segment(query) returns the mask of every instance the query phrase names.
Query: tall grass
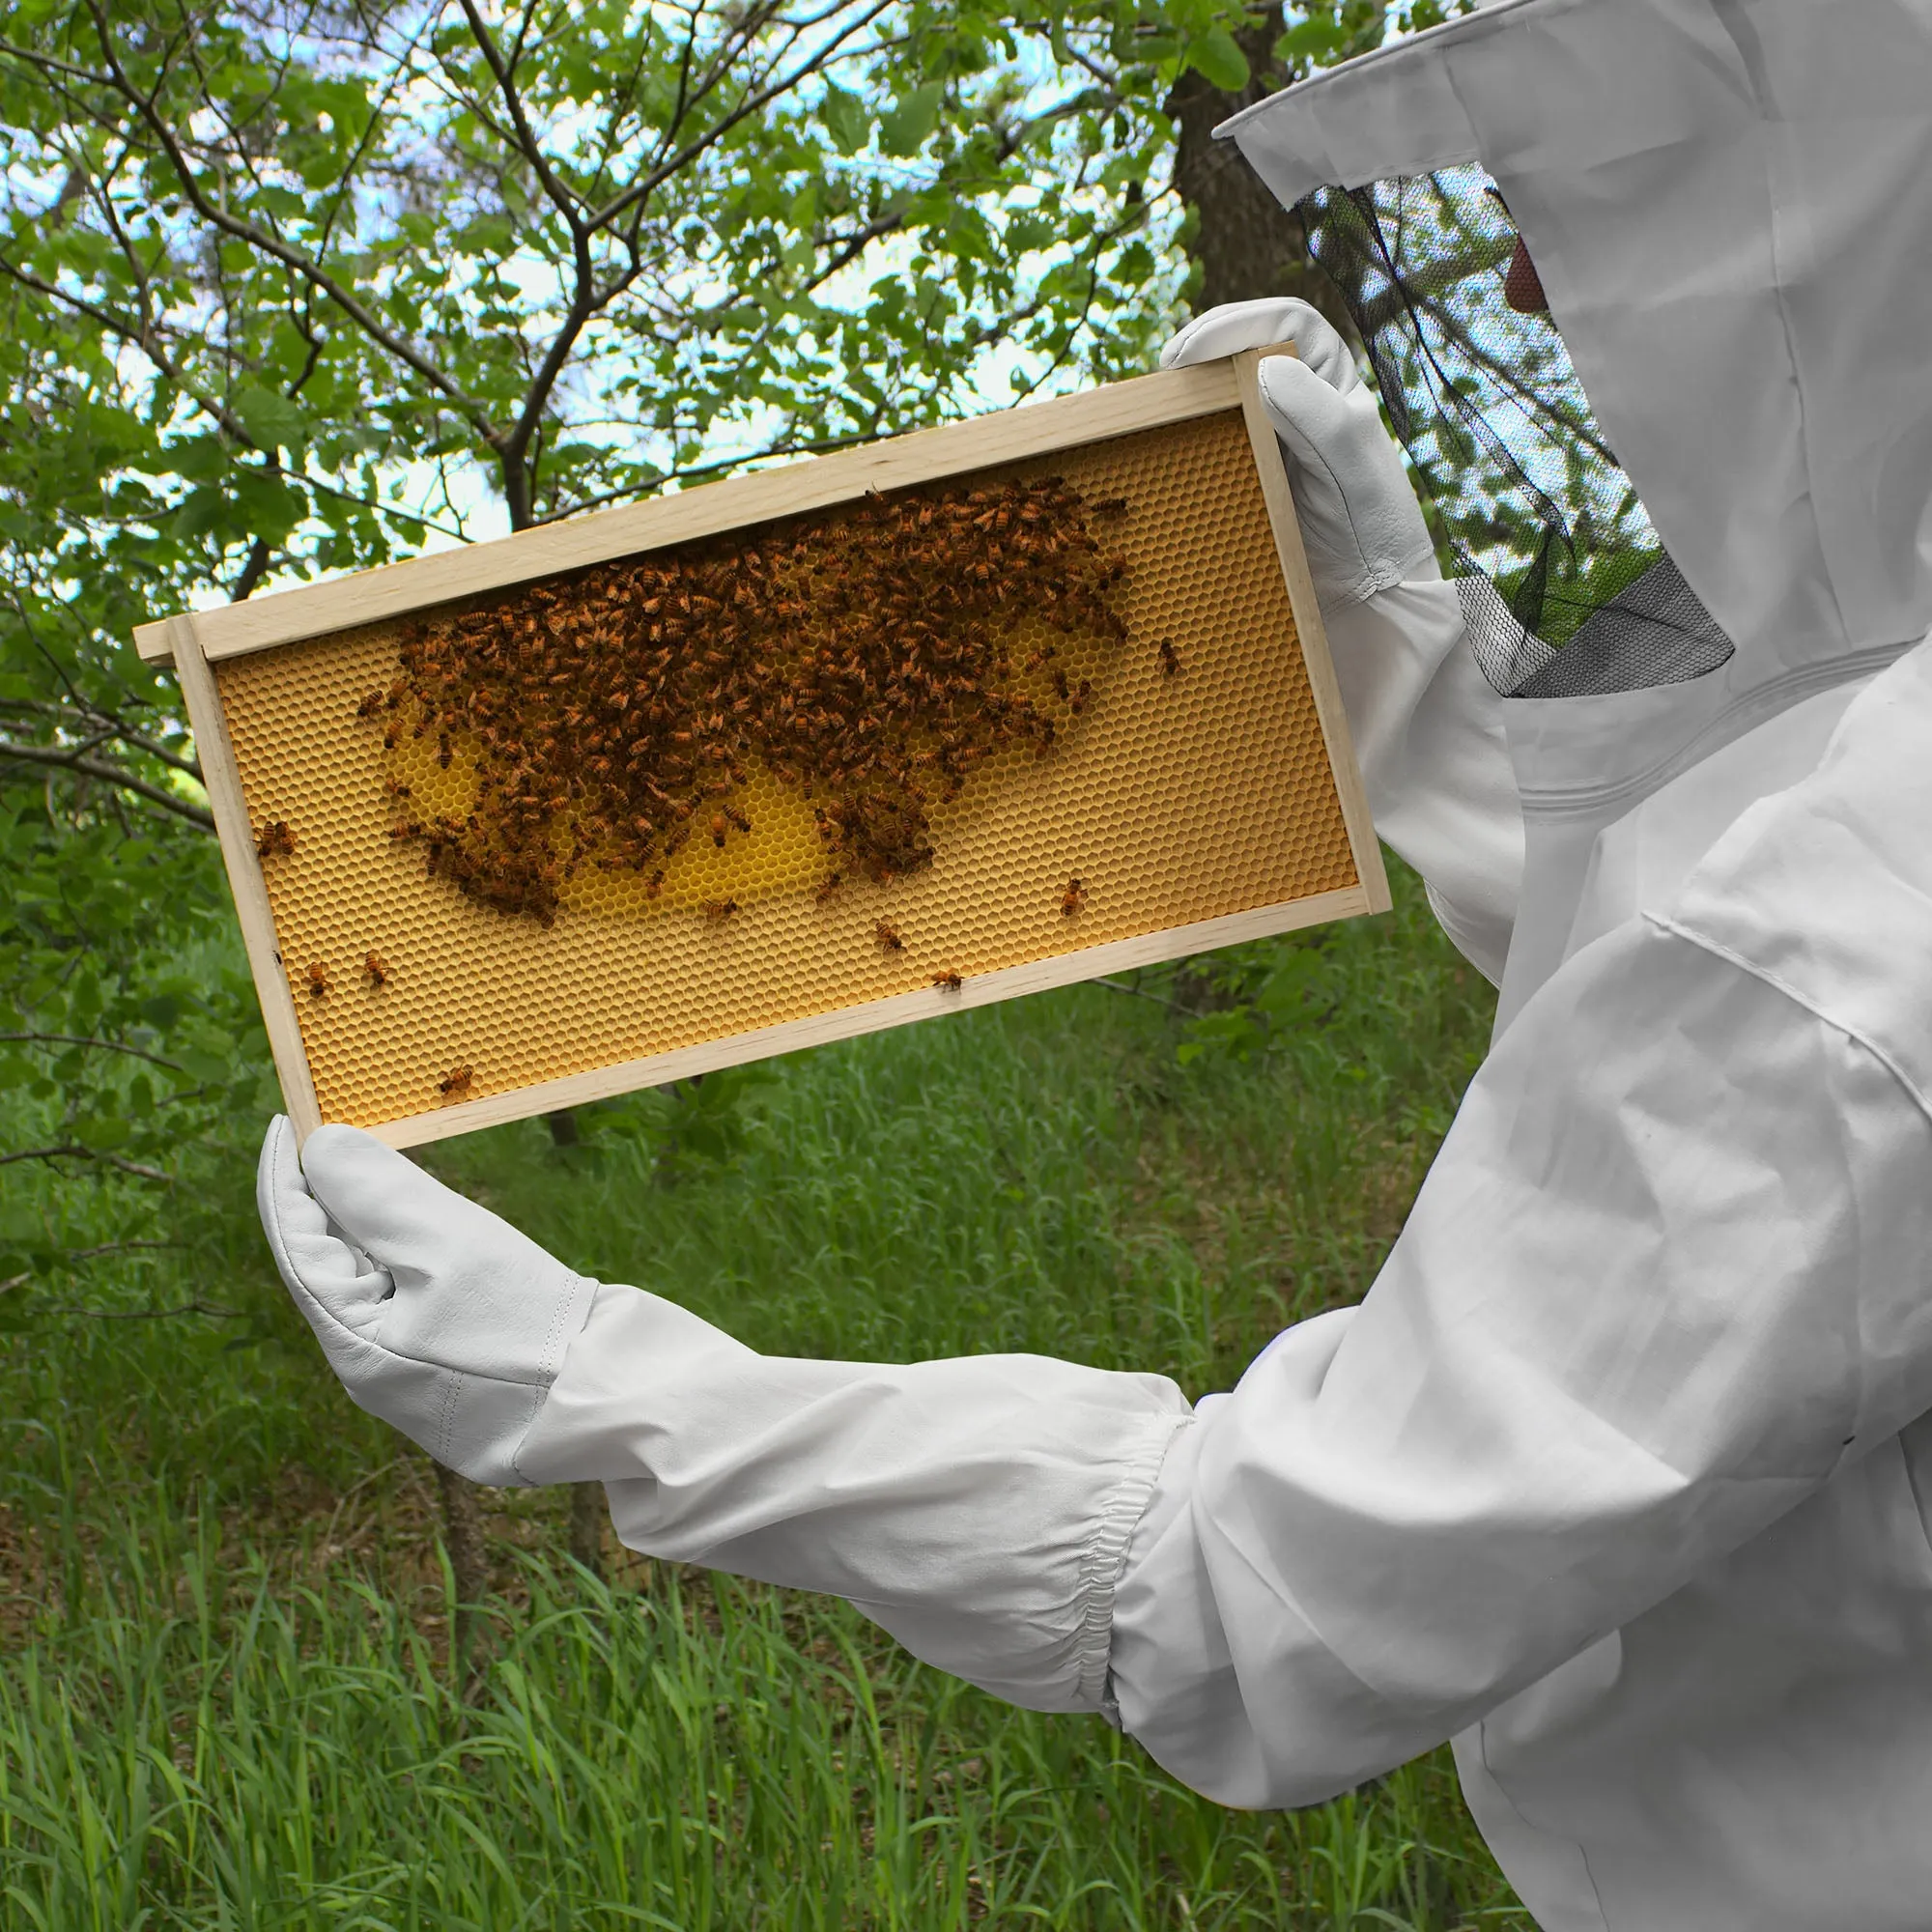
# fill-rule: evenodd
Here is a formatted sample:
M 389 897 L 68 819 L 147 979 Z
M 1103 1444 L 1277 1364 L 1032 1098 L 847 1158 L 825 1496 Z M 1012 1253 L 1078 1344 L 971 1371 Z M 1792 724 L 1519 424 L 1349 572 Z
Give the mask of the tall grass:
M 541 1492 L 504 1500 L 480 1677 L 453 1682 L 444 1635 L 456 1611 L 424 1510 L 420 1462 L 341 1399 L 266 1266 L 240 1146 L 194 1205 L 195 1250 L 113 1257 L 42 1293 L 43 1320 L 5 1340 L 0 1561 L 14 1589 L 0 1634 L 0 1920 L 37 1927 L 944 1927 L 980 1922 L 1085 1927 L 1527 1927 L 1468 1825 L 1440 1754 L 1338 1804 L 1292 1816 L 1229 1813 L 1183 1791 L 1100 1723 L 1020 1714 L 911 1662 L 846 1606 L 648 1565 L 603 1584 L 555 1557 L 557 1504 Z M 1397 916 L 1302 942 L 1319 950 L 1323 1000 L 1261 1054 L 1179 1061 L 1174 980 L 1065 992 L 799 1056 L 758 1078 L 606 1110 L 577 1151 L 526 1123 L 436 1150 L 432 1163 L 585 1270 L 668 1292 L 764 1350 L 874 1358 L 1024 1348 L 1172 1373 L 1195 1393 L 1226 1382 L 1280 1325 L 1365 1289 L 1480 1049 L 1489 1002 L 1437 939 L 1406 881 Z M 131 1225 L 123 1196 L 42 1178 L 14 1192 L 67 1243 Z M 236 1318 L 115 1319 L 198 1300 Z

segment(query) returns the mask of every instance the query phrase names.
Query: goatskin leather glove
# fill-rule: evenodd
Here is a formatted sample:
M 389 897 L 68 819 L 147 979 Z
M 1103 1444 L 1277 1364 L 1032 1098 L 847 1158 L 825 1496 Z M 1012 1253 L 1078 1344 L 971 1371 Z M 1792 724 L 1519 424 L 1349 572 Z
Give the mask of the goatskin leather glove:
M 1292 340 L 1297 355 L 1269 357 L 1261 364 L 1260 384 L 1264 403 L 1283 446 L 1310 569 L 1324 613 L 1403 582 L 1440 579 L 1435 550 L 1396 443 L 1346 341 L 1317 310 L 1301 299 L 1282 298 L 1222 305 L 1190 322 L 1162 349 L 1162 367 L 1184 366 Z
M 312 1133 L 298 1161 L 293 1125 L 280 1116 L 270 1125 L 258 1170 L 258 1208 L 278 1269 L 353 1400 L 411 1436 L 440 1462 L 481 1484 L 524 1486 L 516 1455 L 590 1309 L 597 1283 L 573 1272 L 498 1217 L 439 1182 L 410 1159 L 356 1128 L 326 1125 Z
M 1522 819 L 1498 699 L 1469 648 L 1458 585 L 1444 580 L 1399 450 L 1347 343 L 1305 300 L 1278 298 L 1225 305 L 1191 322 L 1166 346 L 1163 366 L 1179 366 L 1293 340 L 1298 355 L 1266 357 L 1259 371 L 1262 399 L 1280 441 L 1355 751 L 1378 834 L 1424 876 L 1433 909 L 1454 943 L 1492 981 L 1500 981 L 1513 929 L 1523 853 Z

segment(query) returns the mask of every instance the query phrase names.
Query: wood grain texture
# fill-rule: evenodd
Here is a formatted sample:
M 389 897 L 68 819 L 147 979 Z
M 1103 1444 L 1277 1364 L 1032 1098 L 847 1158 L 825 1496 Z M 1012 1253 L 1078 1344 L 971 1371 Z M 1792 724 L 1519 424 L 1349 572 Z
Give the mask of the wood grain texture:
M 1315 704 L 1328 751 L 1350 841 L 1370 912 L 1387 912 L 1393 903 L 1379 844 L 1352 744 L 1317 596 L 1314 589 L 1280 445 L 1260 392 L 1260 365 L 1268 356 L 1296 355 L 1290 342 L 1237 355 L 1231 359 L 1263 496 L 1294 618 Z
M 199 641 L 194 616 L 169 619 L 170 654 L 181 685 L 244 942 L 284 1101 L 298 1136 L 305 1136 L 322 1120 L 286 966 L 279 951 L 272 911 L 256 851 L 255 834 L 217 690 Z
M 423 608 L 608 560 L 715 536 L 726 531 L 964 472 L 1189 419 L 1236 406 L 1236 375 L 1226 360 L 1155 374 L 875 442 L 445 552 L 197 613 L 196 626 L 204 657 L 212 662 L 395 617 Z M 135 646 L 148 662 L 166 662 L 172 634 L 166 621 L 136 627 Z
M 922 989 L 648 1058 L 624 1063 L 372 1126 L 368 1130 L 392 1147 L 404 1148 L 577 1106 L 729 1066 L 859 1036 L 891 1026 L 948 1013 L 1380 909 L 1362 886 L 1353 887 L 1064 953 L 966 980 L 957 992 Z M 309 1130 L 297 1122 L 298 1137 Z

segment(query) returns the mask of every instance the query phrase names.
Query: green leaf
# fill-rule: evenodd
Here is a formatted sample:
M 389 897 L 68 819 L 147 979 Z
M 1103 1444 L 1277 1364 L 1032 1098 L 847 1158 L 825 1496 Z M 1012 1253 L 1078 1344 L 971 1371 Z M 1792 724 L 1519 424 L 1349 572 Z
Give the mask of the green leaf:
M 901 98 L 891 111 L 879 120 L 880 148 L 886 155 L 906 157 L 915 155 L 935 130 L 945 84 L 933 81 Z
M 174 1058 L 198 1082 L 209 1085 L 224 1084 L 236 1069 L 230 1060 L 199 1048 L 179 1049 Z
M 256 388 L 252 384 L 237 390 L 233 408 L 255 445 L 262 450 L 298 450 L 309 439 L 309 422 L 298 401 L 271 388 Z
M 307 213 L 308 204 L 292 190 L 273 185 L 268 185 L 258 190 L 256 199 L 260 206 L 278 218 L 284 220 L 298 220 Z
M 1216 25 L 1191 43 L 1188 48 L 1186 64 L 1198 71 L 1215 88 L 1232 94 L 1245 87 L 1250 77 L 1250 67 L 1246 58 L 1226 28 Z
M 827 84 L 822 110 L 825 127 L 839 156 L 850 157 L 862 152 L 869 143 L 872 122 L 872 117 L 859 97 L 832 84 Z
M 170 529 L 177 538 L 190 539 L 207 534 L 220 523 L 227 509 L 225 495 L 217 488 L 203 487 L 195 490 L 185 498 L 170 521 Z
M 248 533 L 278 546 L 306 515 L 307 506 L 304 497 L 277 477 L 242 468 L 235 475 L 237 504 Z
M 232 408 L 256 445 L 265 451 L 300 448 L 307 440 L 307 418 L 297 401 L 280 393 L 254 385 L 243 385 L 234 396 Z

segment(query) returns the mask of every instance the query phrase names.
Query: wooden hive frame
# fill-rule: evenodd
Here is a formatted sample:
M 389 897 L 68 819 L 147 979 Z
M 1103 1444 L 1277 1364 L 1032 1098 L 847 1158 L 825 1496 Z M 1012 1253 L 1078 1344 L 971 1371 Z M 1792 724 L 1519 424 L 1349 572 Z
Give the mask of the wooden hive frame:
M 882 495 L 1008 467 L 1068 460 L 1100 444 L 1238 413 L 1297 642 L 1353 878 L 1334 889 L 1065 950 L 975 975 L 954 991 L 924 985 L 542 1079 L 521 1081 L 474 1098 L 360 1122 L 398 1147 L 597 1100 L 733 1064 L 1336 919 L 1386 910 L 1390 897 L 1306 564 L 1279 446 L 1262 404 L 1258 370 L 1265 355 L 1293 353 L 1287 344 L 887 440 L 328 582 L 141 626 L 136 646 L 149 662 L 174 662 L 192 727 L 287 1109 L 303 1137 L 325 1119 L 293 983 L 300 964 L 286 961 L 217 668 L 228 661 L 387 624 L 429 610 L 618 558 L 634 557 Z

